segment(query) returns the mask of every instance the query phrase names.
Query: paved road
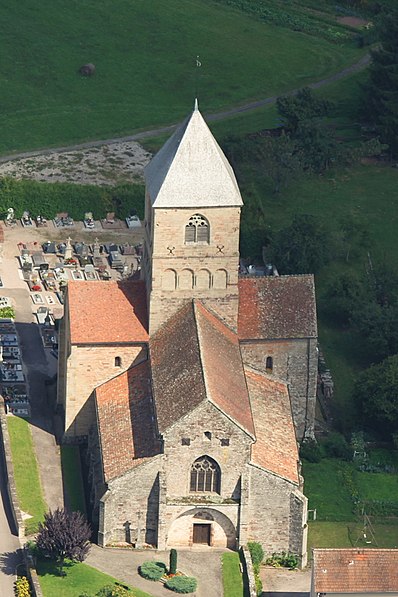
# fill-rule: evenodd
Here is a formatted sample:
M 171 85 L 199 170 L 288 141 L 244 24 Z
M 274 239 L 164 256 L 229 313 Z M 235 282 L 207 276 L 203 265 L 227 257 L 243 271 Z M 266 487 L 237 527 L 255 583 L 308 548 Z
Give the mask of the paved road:
M 55 152 L 63 152 L 87 149 L 113 143 L 135 141 L 139 141 L 148 138 L 156 137 L 173 131 L 180 123 L 144 131 L 128 136 L 123 137 L 92 141 L 75 145 L 37 150 L 19 153 L 0 157 L 0 163 L 42 155 L 46 155 Z M 207 121 L 219 121 L 238 114 L 252 111 L 266 105 L 275 103 L 278 96 L 272 96 L 270 97 L 247 103 L 231 109 L 205 115 Z M 370 62 L 371 58 L 369 54 L 365 54 L 359 61 L 328 77 L 307 85 L 310 88 L 316 89 L 341 79 L 349 75 L 364 69 Z M 284 95 L 294 95 L 300 89 L 294 89 Z

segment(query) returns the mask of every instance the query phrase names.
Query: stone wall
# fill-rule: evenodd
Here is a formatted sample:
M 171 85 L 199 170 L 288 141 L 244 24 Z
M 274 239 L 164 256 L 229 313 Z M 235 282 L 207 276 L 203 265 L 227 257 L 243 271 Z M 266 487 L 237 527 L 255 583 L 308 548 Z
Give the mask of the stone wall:
M 122 345 L 87 346 L 83 345 L 72 345 L 66 364 L 66 377 L 64 406 L 65 412 L 65 440 L 69 441 L 87 436 L 95 417 L 94 408 L 94 402 L 92 396 L 93 390 L 98 386 L 126 370 L 134 364 L 141 362 L 147 358 L 147 349 L 145 345 L 140 344 Z M 121 357 L 121 366 L 115 366 L 115 357 Z
M 271 474 L 255 466 L 251 466 L 250 482 L 249 515 L 250 522 L 248 532 L 248 541 L 256 541 L 262 544 L 265 554 L 270 555 L 274 552 L 288 551 L 296 553 L 305 566 L 307 532 L 306 527 L 307 499 L 297 488 L 294 484 L 284 479 Z
M 244 362 L 255 368 L 273 375 L 289 384 L 289 391 L 297 439 L 300 443 L 304 437 L 314 437 L 314 427 L 318 362 L 317 339 L 290 339 L 284 340 L 245 341 L 240 344 Z M 266 367 L 267 357 L 272 357 L 273 363 L 272 373 Z
M 149 321 L 150 331 L 152 335 L 169 316 L 181 306 L 184 300 L 195 298 L 222 298 L 229 295 L 229 302 L 234 304 L 234 312 L 230 322 L 236 328 L 238 301 L 238 280 L 240 207 L 224 207 L 220 208 L 159 209 L 153 210 L 151 217 L 147 217 L 145 246 L 142 273 L 146 280 L 149 305 Z M 210 232 L 209 243 L 185 243 L 185 228 L 191 216 L 198 212 L 209 222 Z M 235 296 L 235 302 L 230 298 Z
M 7 479 L 7 491 L 14 523 L 19 538 L 23 538 L 25 535 L 25 525 L 20 508 L 16 489 L 10 442 L 5 411 L 4 400 L 2 396 L 0 396 L 0 418 L 1 440 L 3 448 L 2 453 L 3 466 L 6 479 Z

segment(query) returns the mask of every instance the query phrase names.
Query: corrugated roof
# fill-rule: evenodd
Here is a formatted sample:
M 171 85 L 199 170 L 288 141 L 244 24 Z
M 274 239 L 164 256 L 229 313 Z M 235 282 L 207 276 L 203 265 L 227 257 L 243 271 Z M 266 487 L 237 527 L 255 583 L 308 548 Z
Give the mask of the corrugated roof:
M 145 460 L 159 453 L 159 447 L 155 437 L 155 423 L 151 397 L 150 372 L 149 364 L 147 361 L 133 367 L 98 387 L 95 392 L 98 424 L 102 455 L 102 459 L 105 482 L 124 474 Z
M 256 441 L 253 445 L 251 458 L 252 462 L 285 478 L 297 484 L 299 483 L 298 472 L 298 463 L 299 457 L 292 416 L 289 396 L 286 384 L 280 381 L 274 380 L 263 374 L 248 367 L 245 367 L 246 378 L 248 387 L 255 429 Z
M 317 337 L 316 303 L 315 296 L 314 279 L 312 275 L 299 275 L 297 276 L 275 276 L 252 278 L 239 278 L 239 287 L 238 337 L 242 340 L 256 339 L 293 338 L 300 338 Z
M 195 208 L 204 207 L 241 206 L 243 203 L 233 170 L 204 120 L 199 110 L 195 109 L 191 116 L 187 118 L 156 155 L 145 169 L 146 187 L 150 197 L 153 207 L 190 207 Z
M 69 281 L 67 295 L 67 303 L 69 307 L 70 323 L 70 335 L 72 344 L 82 344 L 138 342 L 148 342 L 146 300 L 145 285 L 143 281 L 122 282 L 110 281 Z
M 251 412 L 237 336 L 197 301 L 190 301 L 165 323 L 150 341 L 150 351 L 152 370 L 153 389 L 159 430 L 163 432 L 176 421 L 190 412 L 205 400 L 209 400 L 250 434 L 254 433 Z
M 315 593 L 367 593 L 398 592 L 398 549 L 367 549 L 349 548 L 347 549 L 313 549 L 313 568 L 315 588 Z

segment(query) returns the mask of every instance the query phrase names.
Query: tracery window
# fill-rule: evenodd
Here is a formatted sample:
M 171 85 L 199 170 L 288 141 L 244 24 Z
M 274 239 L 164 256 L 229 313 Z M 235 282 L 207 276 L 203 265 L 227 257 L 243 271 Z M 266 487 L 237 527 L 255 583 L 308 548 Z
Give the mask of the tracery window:
M 221 473 L 220 474 L 220 469 L 216 462 L 207 456 L 204 456 L 199 458 L 192 464 L 190 478 L 190 492 L 214 492 L 219 493 Z
M 185 227 L 185 244 L 204 243 L 209 243 L 210 233 L 209 221 L 205 218 L 199 214 L 194 214 L 189 220 L 187 225 Z

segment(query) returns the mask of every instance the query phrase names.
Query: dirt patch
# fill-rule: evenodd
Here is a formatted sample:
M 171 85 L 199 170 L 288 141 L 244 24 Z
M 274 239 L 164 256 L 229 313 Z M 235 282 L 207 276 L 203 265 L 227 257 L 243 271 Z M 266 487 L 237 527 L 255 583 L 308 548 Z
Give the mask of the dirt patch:
M 21 179 L 27 179 L 46 182 L 67 182 L 79 184 L 112 185 L 127 183 L 142 182 L 143 170 L 152 157 L 139 143 L 131 141 L 129 142 L 118 142 L 81 150 L 62 152 L 54 152 L 43 155 L 32 156 L 27 158 L 13 160 L 0 164 L 0 177 L 9 176 Z
M 348 16 L 342 16 L 344 17 L 339 17 L 336 19 L 339 23 L 353 27 L 357 28 L 361 28 L 364 27 L 369 24 L 369 21 L 358 17 Z

